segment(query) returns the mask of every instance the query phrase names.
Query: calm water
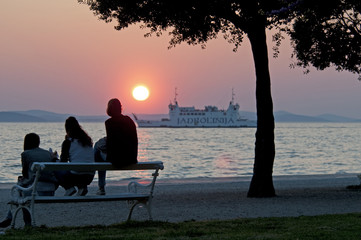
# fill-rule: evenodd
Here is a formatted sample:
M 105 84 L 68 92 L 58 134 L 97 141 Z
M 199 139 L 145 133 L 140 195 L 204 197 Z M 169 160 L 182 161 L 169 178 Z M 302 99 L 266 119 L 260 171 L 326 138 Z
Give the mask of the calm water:
M 220 177 L 252 176 L 254 154 L 255 128 L 223 129 L 150 129 L 140 128 L 138 132 L 139 142 L 139 161 L 154 161 L 159 160 L 164 162 L 166 168 L 160 173 L 160 178 Z M 361 173 L 361 123 L 278 123 L 275 130 L 276 154 L 274 169 L 274 175 L 298 175 L 348 173 Z M 47 149 L 60 150 L 65 134 L 63 123 L 0 123 L 0 147 L 1 151 L 0 172 L 0 182 L 5 183 L 14 182 L 21 173 L 20 155 L 23 147 L 23 137 L 30 132 L 35 132 L 39 134 L 41 139 L 41 147 Z M 83 127 L 95 141 L 105 135 L 104 123 L 82 123 Z M 139 173 L 135 176 L 124 172 L 108 172 L 108 179 L 115 180 L 133 177 L 142 177 L 143 173 Z

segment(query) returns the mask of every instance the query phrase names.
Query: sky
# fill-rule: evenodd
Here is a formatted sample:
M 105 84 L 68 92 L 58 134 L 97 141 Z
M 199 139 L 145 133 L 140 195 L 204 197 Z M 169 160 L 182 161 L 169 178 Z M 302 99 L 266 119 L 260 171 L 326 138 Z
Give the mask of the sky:
M 168 49 L 170 37 L 165 34 L 160 37 L 143 37 L 147 30 L 139 28 L 138 24 L 117 32 L 114 28 L 115 23 L 106 23 L 100 20 L 90 11 L 88 6 L 72 0 L 0 0 L 0 111 L 19 111 L 35 109 L 77 115 L 104 115 L 108 100 L 115 97 L 120 99 L 125 113 L 150 114 L 168 113 L 168 105 L 174 98 L 177 87 L 177 101 L 182 106 L 194 106 L 201 109 L 206 105 L 215 105 L 222 109 L 227 107 L 234 91 L 235 100 L 243 111 L 256 112 L 255 99 L 255 76 L 253 60 L 249 43 L 247 37 L 236 53 L 232 51 L 233 46 L 225 41 L 221 35 L 218 39 L 209 41 L 206 48 L 184 44 Z M 268 32 L 268 42 L 274 111 L 286 111 L 296 114 L 314 116 L 326 113 L 361 119 L 361 82 L 357 80 L 357 75 L 346 72 L 338 72 L 331 68 L 321 72 L 311 68 L 311 73 L 305 75 L 302 68 L 290 69 L 289 65 L 294 61 L 291 57 L 292 50 L 287 39 L 282 43 L 280 57 L 272 59 L 272 48 L 271 33 Z M 132 96 L 132 89 L 139 84 L 146 85 L 151 93 L 146 101 L 136 101 Z

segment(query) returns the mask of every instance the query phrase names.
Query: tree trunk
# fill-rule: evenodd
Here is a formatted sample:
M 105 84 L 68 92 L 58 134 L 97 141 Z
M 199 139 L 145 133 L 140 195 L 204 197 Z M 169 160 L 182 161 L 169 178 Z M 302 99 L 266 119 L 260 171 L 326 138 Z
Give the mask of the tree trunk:
M 272 197 L 276 196 L 272 177 L 275 154 L 274 131 L 275 123 L 274 125 L 273 106 L 271 91 L 271 86 L 269 68 L 265 26 L 261 21 L 251 26 L 253 27 L 248 33 L 248 37 L 250 41 L 252 49 L 255 66 L 256 76 L 256 96 L 257 118 L 257 126 L 255 148 L 255 157 L 253 175 L 248 193 L 248 197 Z

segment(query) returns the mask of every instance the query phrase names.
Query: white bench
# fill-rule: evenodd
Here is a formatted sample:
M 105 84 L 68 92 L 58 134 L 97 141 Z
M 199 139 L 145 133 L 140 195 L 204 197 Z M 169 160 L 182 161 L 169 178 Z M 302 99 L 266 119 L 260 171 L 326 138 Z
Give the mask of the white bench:
M 141 162 L 122 168 L 115 168 L 112 164 L 107 162 L 103 163 L 70 163 L 48 162 L 37 162 L 33 163 L 31 168 L 36 174 L 34 182 L 30 187 L 26 188 L 16 185 L 12 188 L 11 193 L 12 198 L 9 204 L 15 207 L 11 227 L 14 228 L 17 215 L 20 209 L 24 208 L 28 210 L 31 216 L 32 222 L 31 221 L 32 226 L 36 226 L 34 211 L 35 204 L 42 203 L 57 203 L 80 202 L 116 201 L 128 201 L 128 205 L 130 209 L 127 220 L 130 220 L 134 208 L 139 204 L 144 205 L 148 211 L 149 216 L 149 220 L 152 220 L 151 206 L 156 179 L 159 174 L 159 170 L 163 170 L 164 167 L 162 161 L 156 161 L 152 162 Z M 128 185 L 128 191 L 109 195 L 98 195 L 76 196 L 37 196 L 37 188 L 38 180 L 42 171 L 58 171 L 60 170 L 89 171 L 95 171 L 99 170 L 108 171 L 128 171 L 153 170 L 152 175 L 152 182 L 148 185 L 144 185 L 132 180 Z M 31 191 L 31 195 L 25 197 L 21 196 L 21 191 Z

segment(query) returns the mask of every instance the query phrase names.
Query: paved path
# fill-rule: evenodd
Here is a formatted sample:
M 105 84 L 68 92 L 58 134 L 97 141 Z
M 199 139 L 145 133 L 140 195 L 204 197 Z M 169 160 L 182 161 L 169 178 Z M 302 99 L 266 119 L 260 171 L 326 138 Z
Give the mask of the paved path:
M 257 199 L 246 197 L 250 181 L 249 177 L 239 178 L 223 178 L 211 179 L 203 178 L 199 179 L 167 180 L 160 178 L 156 186 L 153 204 L 153 214 L 154 220 L 177 222 L 192 220 L 227 219 L 244 218 L 293 216 L 361 212 L 361 190 L 347 190 L 346 186 L 359 184 L 358 178 L 354 175 L 289 176 L 274 177 L 274 183 L 278 197 Z M 107 225 L 126 220 L 127 208 L 125 203 L 105 202 L 103 203 L 46 204 L 37 205 L 36 210 L 37 224 L 49 226 L 71 226 L 94 225 L 98 224 Z M 6 203 L 9 197 L 9 185 L 0 184 L 0 218 L 4 217 L 8 207 Z M 147 219 L 146 209 L 136 209 L 134 213 L 134 220 L 143 220 Z M 115 191 L 116 185 L 124 186 L 124 182 L 111 182 L 107 186 L 107 192 Z M 93 184 L 90 188 L 89 194 L 94 194 L 97 186 Z M 63 190 L 58 190 L 61 195 Z M 20 220 L 16 225 L 20 226 Z

